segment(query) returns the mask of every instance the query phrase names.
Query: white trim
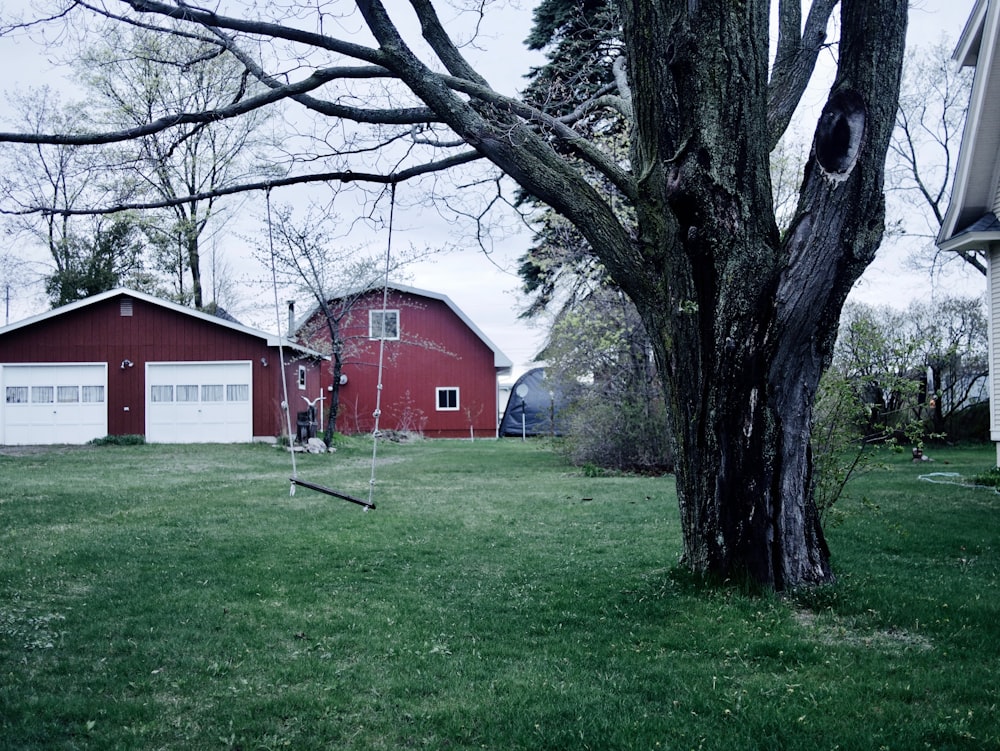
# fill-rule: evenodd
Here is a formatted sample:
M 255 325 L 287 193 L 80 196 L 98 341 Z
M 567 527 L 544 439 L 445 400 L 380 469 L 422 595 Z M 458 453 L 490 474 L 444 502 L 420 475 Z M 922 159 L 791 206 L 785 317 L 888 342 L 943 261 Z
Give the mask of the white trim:
M 403 293 L 443 301 L 452 311 L 494 354 L 494 368 L 501 374 L 508 374 L 514 364 L 485 334 L 447 295 L 427 290 L 396 283 L 390 282 L 387 288 Z M 296 332 L 319 311 L 319 305 L 314 305 L 299 321 L 295 328 Z M 349 290 L 332 299 L 344 298 L 360 294 L 364 292 L 376 292 L 380 288 L 372 287 L 365 289 L 357 289 Z
M 459 411 L 461 408 L 460 387 L 456 386 L 450 386 L 446 387 L 436 387 L 435 392 L 435 411 L 442 412 L 448 412 Z M 442 392 L 454 392 L 455 396 L 455 407 L 441 407 L 441 396 Z
M 997 94 L 989 90 L 1000 84 L 993 73 L 997 35 L 1000 22 L 1000 3 L 978 0 L 963 33 L 953 58 L 964 66 L 975 65 L 975 71 L 969 105 L 961 143 L 951 197 L 937 240 L 939 246 L 992 208 L 996 185 L 989 183 L 993 175 L 1000 137 L 997 127 L 986 127 L 986 120 L 995 121 L 996 115 L 988 117 L 987 110 L 995 110 L 1000 104 Z M 958 226 L 961 218 L 963 226 Z
M 281 345 L 312 357 L 328 360 L 328 356 L 276 335 L 240 324 L 144 293 L 124 288 L 117 288 L 39 314 L 0 328 L 0 335 L 78 310 L 115 297 L 126 296 L 187 316 L 264 340 L 268 346 L 275 347 Z
M 961 33 L 951 58 L 963 67 L 968 67 L 976 65 L 982 38 L 983 25 L 988 4 L 987 0 L 977 0 Z
M 993 231 L 991 232 L 968 232 L 959 234 L 939 244 L 939 248 L 943 251 L 976 251 L 987 252 L 990 246 L 1000 242 L 1000 232 Z
M 21 362 L 0 364 L 0 445 L 7 445 L 12 439 L 21 444 L 81 444 L 108 434 L 110 396 L 108 386 L 108 364 L 104 362 Z M 64 374 L 80 368 L 90 370 L 95 379 L 64 378 L 54 377 L 43 385 L 53 387 L 53 401 L 43 404 L 28 402 L 11 406 L 6 403 L 6 387 L 25 385 L 34 388 L 37 384 L 28 382 L 9 384 L 8 380 L 20 370 L 43 369 Z M 85 401 L 81 392 L 77 401 L 59 402 L 58 387 L 67 385 L 86 386 L 100 386 L 103 391 L 103 401 Z M 22 421 L 10 424 L 12 407 Z

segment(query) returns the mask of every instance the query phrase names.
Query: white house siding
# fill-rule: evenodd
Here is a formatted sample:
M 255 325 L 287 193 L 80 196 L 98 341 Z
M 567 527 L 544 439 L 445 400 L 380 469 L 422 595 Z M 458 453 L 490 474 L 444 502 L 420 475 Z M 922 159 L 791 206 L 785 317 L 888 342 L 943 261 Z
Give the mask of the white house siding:
M 988 268 L 987 289 L 989 308 L 989 349 L 990 353 L 989 364 L 990 399 L 991 403 L 990 418 L 991 439 L 996 442 L 1000 442 L 1000 384 L 998 380 L 1000 376 L 1000 248 L 990 247 L 988 254 Z

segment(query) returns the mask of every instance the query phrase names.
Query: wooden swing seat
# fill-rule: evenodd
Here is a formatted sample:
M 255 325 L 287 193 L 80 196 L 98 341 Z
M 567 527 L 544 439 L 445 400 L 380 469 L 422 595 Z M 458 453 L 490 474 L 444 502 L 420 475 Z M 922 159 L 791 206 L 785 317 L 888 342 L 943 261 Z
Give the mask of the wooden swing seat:
M 313 483 L 293 477 L 289 480 L 295 485 L 297 485 L 359 505 L 372 510 L 376 508 L 375 504 L 360 498 Z

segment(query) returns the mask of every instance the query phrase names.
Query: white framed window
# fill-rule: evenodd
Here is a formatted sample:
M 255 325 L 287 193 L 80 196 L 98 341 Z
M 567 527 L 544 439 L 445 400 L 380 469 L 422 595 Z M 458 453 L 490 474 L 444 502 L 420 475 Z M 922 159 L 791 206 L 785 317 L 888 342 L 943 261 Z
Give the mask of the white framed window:
M 197 402 L 199 398 L 199 385 L 176 385 L 176 400 L 179 402 Z
M 201 402 L 222 402 L 224 399 L 224 388 L 222 384 L 207 384 L 201 386 Z
M 82 387 L 82 401 L 86 403 L 104 403 L 104 385 L 91 385 Z
M 155 403 L 160 402 L 173 402 L 173 385 L 152 385 L 150 388 L 150 401 Z
M 458 411 L 460 403 L 458 387 L 438 387 L 436 390 L 436 409 L 439 411 Z
M 29 395 L 29 388 L 26 386 L 8 386 L 6 389 L 6 404 L 24 404 L 28 403 Z
M 245 402 L 249 401 L 249 384 L 228 384 L 226 388 L 227 390 L 227 401 L 232 402 Z
M 31 399 L 32 403 L 54 403 L 54 398 L 55 390 L 53 386 L 31 386 Z
M 298 377 L 297 375 L 298 388 L 305 391 L 307 382 L 307 370 L 305 366 L 301 365 L 298 368 Z
M 80 400 L 79 386 L 75 386 L 61 385 L 57 387 L 56 397 L 58 403 L 78 403 Z
M 397 340 L 400 338 L 399 315 L 399 310 L 369 310 L 369 338 L 377 340 L 383 338 L 387 340 Z

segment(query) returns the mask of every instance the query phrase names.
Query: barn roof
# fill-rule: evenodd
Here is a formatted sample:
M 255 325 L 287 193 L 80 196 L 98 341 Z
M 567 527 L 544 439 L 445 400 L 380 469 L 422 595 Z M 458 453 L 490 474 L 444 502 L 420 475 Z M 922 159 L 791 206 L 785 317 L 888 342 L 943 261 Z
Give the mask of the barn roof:
M 997 193 L 997 155 L 1000 151 L 1000 15 L 1000 3 L 977 0 L 953 54 L 953 60 L 963 67 L 975 67 L 975 72 L 967 117 L 957 164 L 951 199 L 936 242 L 944 250 L 960 250 L 981 248 L 984 242 L 998 240 L 996 218 L 992 213 Z
M 403 293 L 441 301 L 494 353 L 494 367 L 501 371 L 509 372 L 514 364 L 463 311 L 445 294 L 417 288 L 392 282 L 388 283 L 387 288 Z M 310 309 L 299 321 L 295 328 L 295 332 L 299 331 L 303 325 L 317 313 L 319 309 L 318 303 Z M 355 289 L 344 291 L 340 297 L 349 297 L 368 292 L 380 291 L 382 287 L 374 287 L 370 289 Z
M 194 318 L 253 337 L 265 340 L 268 346 L 280 346 L 294 350 L 309 357 L 329 359 L 326 355 L 306 347 L 289 339 L 243 325 L 230 316 L 223 317 L 204 312 L 144 293 L 125 288 L 118 288 L 73 302 L 0 328 L 0 336 L 10 332 L 77 311 L 107 300 L 119 297 L 128 297 L 184 315 Z

